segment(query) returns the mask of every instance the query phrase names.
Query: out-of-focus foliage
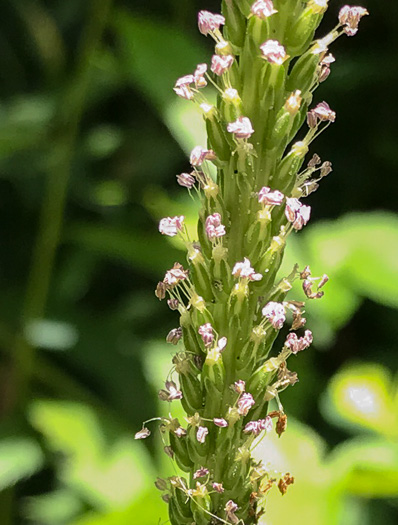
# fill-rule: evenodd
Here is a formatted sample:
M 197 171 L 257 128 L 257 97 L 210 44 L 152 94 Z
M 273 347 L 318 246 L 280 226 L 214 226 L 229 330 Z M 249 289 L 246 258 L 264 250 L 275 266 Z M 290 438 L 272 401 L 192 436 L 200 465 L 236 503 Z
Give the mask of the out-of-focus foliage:
M 152 482 L 159 475 L 173 475 L 158 432 L 143 444 L 132 439 L 144 419 L 167 413 L 168 406 L 160 406 L 155 394 L 167 372 L 174 348 L 165 345 L 164 336 L 178 321 L 152 294 L 156 282 L 181 255 L 180 246 L 158 236 L 156 222 L 161 215 L 184 213 L 194 229 L 196 204 L 175 184 L 175 175 L 187 168 L 186 154 L 194 144 L 204 143 L 202 122 L 194 108 L 173 96 L 174 79 L 192 71 L 197 62 L 210 61 L 211 43 L 196 33 L 195 14 L 200 7 L 218 11 L 220 1 L 122 0 L 107 1 L 4 0 L 0 22 L 0 226 L 1 230 L 0 375 L 0 523 L 30 525 L 153 525 L 166 520 L 166 509 Z M 308 325 L 315 333 L 315 347 L 294 360 L 301 381 L 281 399 L 290 418 L 288 432 L 279 439 L 269 435 L 256 450 L 274 469 L 289 470 L 297 480 L 283 499 L 274 487 L 268 498 L 264 524 L 364 525 L 397 523 L 398 481 L 397 421 L 398 405 L 397 369 L 398 245 L 396 123 L 395 88 L 398 74 L 395 65 L 397 4 L 363 0 L 371 13 L 354 39 L 341 39 L 332 50 L 338 60 L 319 94 L 337 111 L 338 120 L 316 144 L 318 154 L 333 161 L 335 171 L 309 199 L 314 211 L 310 226 L 292 239 L 283 270 L 289 272 L 294 263 L 310 264 L 314 274 L 328 273 L 331 279 L 323 300 L 308 304 Z M 33 355 L 29 394 L 22 407 L 18 402 L 24 366 L 18 350 L 21 337 L 38 350 Z M 325 27 L 332 28 L 341 2 L 331 0 Z M 301 299 L 301 290 L 293 289 L 291 295 Z

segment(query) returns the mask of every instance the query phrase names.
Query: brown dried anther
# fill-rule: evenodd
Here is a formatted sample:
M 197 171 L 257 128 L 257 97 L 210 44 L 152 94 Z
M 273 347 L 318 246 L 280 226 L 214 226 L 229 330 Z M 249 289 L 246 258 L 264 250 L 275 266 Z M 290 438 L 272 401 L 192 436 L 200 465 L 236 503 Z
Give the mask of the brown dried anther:
M 287 491 L 289 485 L 293 484 L 294 482 L 294 477 L 289 474 L 291 473 L 287 473 L 279 480 L 278 484 L 278 488 L 282 495 L 285 495 Z

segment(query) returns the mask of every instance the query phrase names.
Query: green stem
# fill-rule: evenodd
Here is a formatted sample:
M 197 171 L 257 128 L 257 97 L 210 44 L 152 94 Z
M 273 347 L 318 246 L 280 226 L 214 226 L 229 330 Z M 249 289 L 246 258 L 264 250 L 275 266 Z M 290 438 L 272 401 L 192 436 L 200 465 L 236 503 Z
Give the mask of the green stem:
M 71 169 L 76 141 L 93 70 L 92 62 L 101 40 L 106 23 L 112 0 L 93 0 L 88 15 L 87 26 L 82 38 L 77 67 L 72 79 L 60 100 L 59 111 L 54 124 L 55 145 L 49 160 L 45 193 L 40 214 L 39 229 L 33 253 L 31 266 L 23 308 L 20 331 L 16 338 L 14 347 L 15 375 L 15 387 L 18 395 L 17 404 L 19 408 L 23 407 L 28 395 L 30 382 L 34 371 L 35 349 L 25 338 L 24 329 L 28 323 L 43 318 L 45 312 L 55 258 L 60 239 Z

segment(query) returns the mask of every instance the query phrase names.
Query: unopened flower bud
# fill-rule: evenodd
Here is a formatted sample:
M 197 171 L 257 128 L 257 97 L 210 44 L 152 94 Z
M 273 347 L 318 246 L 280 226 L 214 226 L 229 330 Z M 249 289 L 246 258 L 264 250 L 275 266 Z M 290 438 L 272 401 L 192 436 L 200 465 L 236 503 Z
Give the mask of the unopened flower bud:
M 285 104 L 285 108 L 288 113 L 293 116 L 297 114 L 299 112 L 302 100 L 301 93 L 300 89 L 295 91 L 295 92 L 290 95 Z
M 354 36 L 357 32 L 359 23 L 362 17 L 369 14 L 365 8 L 356 6 L 347 6 L 342 7 L 339 13 L 339 20 L 340 24 L 344 26 L 344 32 L 349 36 Z
M 278 41 L 274 40 L 268 40 L 260 46 L 263 56 L 269 63 L 273 64 L 282 65 L 286 58 L 287 58 L 285 49 Z
M 225 419 L 221 418 L 214 418 L 213 421 L 216 426 L 222 428 L 228 427 L 228 423 Z
M 154 483 L 157 489 L 161 491 L 163 491 L 167 490 L 168 487 L 167 482 L 166 480 L 158 477 Z
M 274 8 L 272 0 L 259 0 L 255 1 L 251 8 L 251 13 L 259 18 L 264 20 L 278 11 L 274 9 Z
M 217 492 L 219 493 L 223 493 L 225 489 L 224 488 L 222 484 L 222 483 L 213 482 L 212 485 L 213 489 Z
M 327 10 L 328 6 L 328 0 L 310 0 L 307 5 L 311 10 L 312 8 L 313 13 L 318 14 L 322 14 Z
M 221 76 L 225 73 L 230 69 L 235 59 L 234 56 L 230 55 L 223 56 L 217 55 L 213 55 L 211 65 L 211 71 L 217 75 L 217 76 Z
M 165 451 L 166 455 L 172 459 L 174 458 L 174 452 L 171 446 L 165 446 L 164 449 L 164 453 Z
M 249 139 L 254 132 L 250 119 L 246 117 L 239 117 L 235 122 L 228 124 L 227 128 L 228 132 L 233 133 L 237 139 Z
M 214 14 L 208 11 L 203 10 L 199 12 L 198 17 L 198 24 L 199 30 L 203 35 L 207 36 L 208 34 L 220 29 L 220 26 L 225 24 L 225 19 L 222 15 L 218 14 Z

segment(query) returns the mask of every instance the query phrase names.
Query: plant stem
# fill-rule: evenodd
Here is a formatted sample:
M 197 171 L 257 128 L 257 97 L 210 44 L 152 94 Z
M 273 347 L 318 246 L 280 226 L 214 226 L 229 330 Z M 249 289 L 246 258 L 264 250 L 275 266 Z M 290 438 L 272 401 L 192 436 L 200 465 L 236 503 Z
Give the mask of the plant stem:
M 75 74 L 61 97 L 58 114 L 55 119 L 53 133 L 56 138 L 48 165 L 45 193 L 41 209 L 38 234 L 34 248 L 31 267 L 22 312 L 20 331 L 17 335 L 14 348 L 14 353 L 16 404 L 17 408 L 23 408 L 27 398 L 34 369 L 35 359 L 35 348 L 25 339 L 24 330 L 29 323 L 42 318 L 45 312 L 56 253 L 60 240 L 75 145 L 93 70 L 92 63 L 103 35 L 112 0 L 93 0 L 88 15 L 87 26 L 83 34 Z

